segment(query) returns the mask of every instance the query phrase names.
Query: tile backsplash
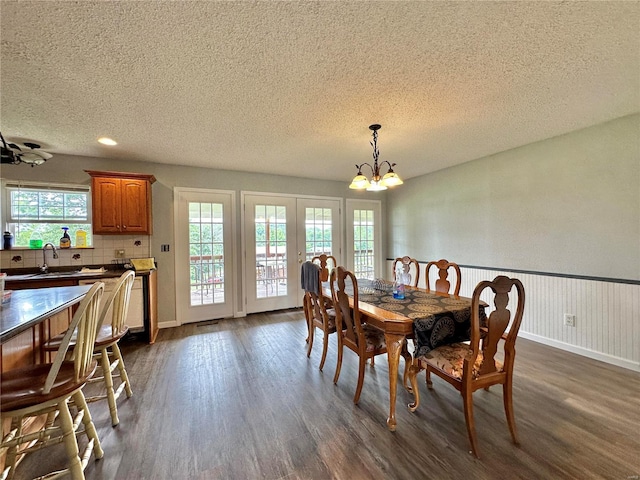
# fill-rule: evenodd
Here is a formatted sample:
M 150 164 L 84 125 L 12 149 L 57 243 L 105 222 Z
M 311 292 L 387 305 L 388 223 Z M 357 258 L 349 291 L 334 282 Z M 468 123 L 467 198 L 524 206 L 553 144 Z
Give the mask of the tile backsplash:
M 51 267 L 101 265 L 115 263 L 122 263 L 131 258 L 145 258 L 151 256 L 150 237 L 145 235 L 93 235 L 93 246 L 89 248 L 79 248 L 61 249 L 56 245 L 59 258 L 54 260 L 51 250 L 47 248 L 46 259 L 47 265 Z M 0 269 L 5 270 L 15 268 L 28 268 L 41 266 L 43 259 L 42 249 L 13 249 L 0 251 Z M 123 258 L 119 258 L 115 253 L 120 250 L 124 251 Z

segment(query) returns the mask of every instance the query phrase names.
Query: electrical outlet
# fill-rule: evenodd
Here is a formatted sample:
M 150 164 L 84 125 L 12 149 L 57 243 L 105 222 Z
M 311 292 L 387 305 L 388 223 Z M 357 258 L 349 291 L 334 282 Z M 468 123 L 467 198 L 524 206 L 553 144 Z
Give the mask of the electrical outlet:
M 564 314 L 564 324 L 565 326 L 574 327 L 576 326 L 576 316 L 572 314 Z
M 118 249 L 116 250 L 115 251 L 115 258 L 124 258 L 125 254 L 125 250 L 123 249 Z

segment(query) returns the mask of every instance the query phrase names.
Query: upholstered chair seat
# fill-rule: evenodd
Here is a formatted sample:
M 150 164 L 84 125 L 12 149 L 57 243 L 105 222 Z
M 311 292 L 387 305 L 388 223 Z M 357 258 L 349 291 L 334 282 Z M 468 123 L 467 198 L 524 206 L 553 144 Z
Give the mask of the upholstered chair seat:
M 454 378 L 461 379 L 463 374 L 464 360 L 471 357 L 473 352 L 471 346 L 465 343 L 455 343 L 441 346 L 431 351 L 424 356 L 418 358 L 421 364 L 423 369 L 427 369 L 428 364 L 439 369 Z M 472 374 L 474 379 L 478 378 L 479 373 L 483 360 L 483 353 L 479 352 L 472 369 Z M 497 360 L 494 360 L 497 372 L 503 371 L 503 364 Z

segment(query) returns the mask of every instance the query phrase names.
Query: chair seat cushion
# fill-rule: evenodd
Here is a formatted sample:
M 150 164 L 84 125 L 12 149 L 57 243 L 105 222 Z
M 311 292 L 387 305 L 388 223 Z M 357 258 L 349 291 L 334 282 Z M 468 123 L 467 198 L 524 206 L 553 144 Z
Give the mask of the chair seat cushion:
M 423 368 L 425 368 L 429 365 L 433 366 L 443 371 L 450 376 L 458 379 L 462 379 L 464 362 L 464 359 L 472 355 L 472 350 L 469 344 L 463 343 L 455 343 L 448 345 L 443 345 L 430 351 L 425 355 L 418 358 Z M 474 364 L 472 374 L 474 379 L 478 378 L 479 372 L 483 359 L 483 353 L 480 351 Z M 496 360 L 496 370 L 502 371 L 502 364 Z
M 383 331 L 379 329 L 363 323 L 362 327 L 366 342 L 366 351 L 370 352 L 378 350 L 382 350 L 386 348 L 386 344 L 384 335 Z
M 328 325 L 331 330 L 334 331 L 336 330 L 336 314 L 335 309 L 331 308 L 330 308 L 326 310 L 326 311 L 328 318 Z
M 336 315 L 334 309 L 327 309 L 328 323 L 328 329 L 329 333 L 334 333 L 336 330 Z M 318 317 L 314 314 L 312 319 L 315 326 L 321 329 L 324 329 L 323 316 Z
M 49 394 L 43 394 L 44 385 L 52 364 L 37 364 L 7 371 L 2 373 L 0 385 L 0 411 L 7 412 L 36 405 L 68 395 L 85 384 L 94 374 L 97 364 L 95 359 L 85 375 L 75 382 L 74 363 L 70 361 L 63 362 Z

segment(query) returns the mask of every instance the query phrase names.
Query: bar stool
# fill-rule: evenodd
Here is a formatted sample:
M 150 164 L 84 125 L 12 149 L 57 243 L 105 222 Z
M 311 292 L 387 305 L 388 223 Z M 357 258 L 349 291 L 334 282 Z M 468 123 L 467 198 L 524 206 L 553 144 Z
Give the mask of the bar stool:
M 47 446 L 64 442 L 68 463 L 68 468 L 45 476 L 52 479 L 69 472 L 73 480 L 84 480 L 84 469 L 93 450 L 96 459 L 102 458 L 104 454 L 82 390 L 96 370 L 96 362 L 92 357 L 99 319 L 99 304 L 105 288 L 101 281 L 93 285 L 80 304 L 67 331 L 61 339 L 53 363 L 36 364 L 4 372 L 0 382 L 0 416 L 2 420 L 11 419 L 10 431 L 3 437 L 0 448 L 8 450 L 2 478 L 13 479 L 18 458 Z M 23 433 L 24 420 L 47 414 L 47 421 L 44 428 L 30 433 Z M 89 441 L 80 458 L 76 435 L 85 434 Z M 72 337 L 75 336 L 73 360 L 66 360 Z M 70 401 L 75 405 L 76 415 L 72 416 L 69 406 Z M 83 430 L 78 431 L 81 422 L 85 425 Z M 30 445 L 18 451 L 22 444 Z M 54 425 L 56 416 L 60 424 Z
M 100 359 L 101 375 L 92 378 L 89 383 L 103 382 L 106 388 L 106 394 L 87 397 L 85 401 L 89 403 L 104 399 L 108 400 L 111 419 L 114 427 L 119 424 L 117 409 L 117 400 L 124 389 L 128 398 L 132 397 L 132 391 L 122 355 L 118 345 L 119 340 L 125 336 L 128 331 L 128 327 L 125 323 L 129 304 L 132 286 L 136 275 L 131 269 L 121 275 L 113 290 L 102 305 L 99 322 L 100 326 L 95 343 L 94 355 Z M 44 344 L 44 349 L 50 351 L 56 349 L 61 339 L 60 334 Z M 116 391 L 114 390 L 113 377 L 120 377 L 120 382 Z M 119 374 L 113 376 L 112 372 L 118 367 Z M 107 319 L 111 320 L 105 325 Z M 73 350 L 73 341 L 71 346 Z

